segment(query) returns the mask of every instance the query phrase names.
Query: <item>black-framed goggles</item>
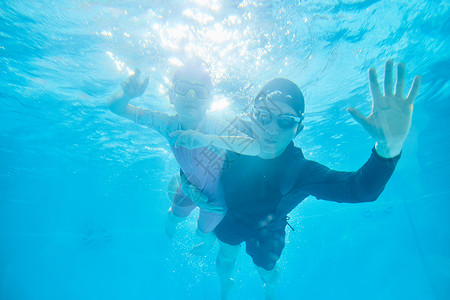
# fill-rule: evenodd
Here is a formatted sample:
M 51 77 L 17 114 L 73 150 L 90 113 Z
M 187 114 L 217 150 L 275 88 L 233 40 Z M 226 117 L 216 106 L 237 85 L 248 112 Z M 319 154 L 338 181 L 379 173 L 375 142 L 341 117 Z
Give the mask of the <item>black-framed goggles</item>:
M 252 114 L 252 118 L 262 125 L 269 125 L 274 119 L 276 120 L 279 127 L 285 129 L 290 129 L 301 123 L 302 119 L 302 118 L 290 115 L 285 114 L 274 117 L 272 113 L 268 110 L 264 109 L 253 109 Z

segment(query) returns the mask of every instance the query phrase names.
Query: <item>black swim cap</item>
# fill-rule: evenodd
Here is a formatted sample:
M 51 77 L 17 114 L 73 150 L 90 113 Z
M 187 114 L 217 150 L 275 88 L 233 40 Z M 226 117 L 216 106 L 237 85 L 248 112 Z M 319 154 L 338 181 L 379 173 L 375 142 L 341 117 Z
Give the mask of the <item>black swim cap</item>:
M 304 98 L 302 93 L 297 85 L 293 82 L 287 79 L 283 78 L 276 78 L 271 80 L 265 85 L 261 89 L 255 98 L 255 102 L 267 99 L 270 99 L 274 101 L 279 101 L 287 104 L 295 110 L 298 116 L 302 118 L 303 116 L 305 106 L 304 102 Z
M 191 59 L 177 69 L 174 74 L 172 78 L 172 82 L 174 83 L 179 80 L 180 77 L 189 77 L 193 76 L 197 77 L 211 89 L 212 89 L 212 81 L 208 66 L 206 64 L 204 61 L 198 58 L 194 58 L 196 59 Z

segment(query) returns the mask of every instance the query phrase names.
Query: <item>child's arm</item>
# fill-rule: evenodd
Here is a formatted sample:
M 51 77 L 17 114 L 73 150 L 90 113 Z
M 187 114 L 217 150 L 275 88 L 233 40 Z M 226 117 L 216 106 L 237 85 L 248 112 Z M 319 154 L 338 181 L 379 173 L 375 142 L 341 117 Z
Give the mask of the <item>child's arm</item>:
M 260 144 L 256 140 L 245 135 L 207 135 L 193 130 L 179 131 L 172 132 L 169 136 L 175 140 L 175 147 L 181 146 L 192 149 L 209 146 L 213 146 L 245 155 L 256 156 L 260 154 L 261 150 Z
M 140 71 L 136 69 L 135 73 L 125 80 L 122 84 L 122 88 L 110 97 L 107 102 L 108 107 L 113 113 L 131 120 L 139 124 L 147 126 L 154 129 L 163 135 L 167 135 L 166 128 L 168 123 L 169 117 L 166 113 L 156 112 L 131 105 L 128 103 L 134 98 L 141 97 L 148 85 L 149 81 L 148 77 L 141 81 L 139 79 Z
M 129 104 L 132 99 L 142 96 L 149 83 L 149 77 L 145 78 L 142 82 L 139 79 L 140 71 L 136 70 L 134 74 L 130 76 L 121 84 L 122 88 L 114 94 L 108 99 L 107 104 L 110 110 L 114 113 L 121 116 L 129 119 L 135 121 L 136 115 L 136 107 Z

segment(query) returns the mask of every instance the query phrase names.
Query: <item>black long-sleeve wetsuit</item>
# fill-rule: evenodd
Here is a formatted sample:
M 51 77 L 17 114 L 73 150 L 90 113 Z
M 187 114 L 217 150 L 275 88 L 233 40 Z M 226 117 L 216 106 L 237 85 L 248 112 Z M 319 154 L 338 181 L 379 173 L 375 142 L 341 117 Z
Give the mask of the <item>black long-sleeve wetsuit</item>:
M 308 196 L 312 195 L 319 199 L 339 202 L 356 203 L 374 201 L 380 195 L 393 172 L 400 156 L 388 159 L 382 158 L 373 150 L 370 158 L 357 172 L 343 172 L 332 170 L 327 167 L 316 162 L 305 159 L 300 148 L 295 147 L 292 142 L 287 147 L 284 153 L 273 159 L 264 159 L 257 157 L 240 155 L 233 152 L 228 152 L 221 178 L 225 200 L 228 208 L 226 216 L 216 229 L 216 234 L 219 239 L 228 244 L 236 245 L 246 240 L 247 250 L 256 264 L 269 270 L 272 269 L 279 257 L 284 246 L 286 215 Z

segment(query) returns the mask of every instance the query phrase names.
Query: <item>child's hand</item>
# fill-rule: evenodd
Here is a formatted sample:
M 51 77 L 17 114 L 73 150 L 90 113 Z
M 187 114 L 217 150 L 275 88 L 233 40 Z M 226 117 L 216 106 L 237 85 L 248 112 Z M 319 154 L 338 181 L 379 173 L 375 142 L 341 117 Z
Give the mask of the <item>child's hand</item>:
M 190 199 L 200 208 L 213 213 L 217 213 L 222 214 L 227 210 L 222 206 L 209 203 L 209 200 L 207 196 L 203 194 L 201 190 L 195 186 L 188 180 L 184 174 L 181 177 L 181 185 L 183 193 Z
M 139 69 L 134 70 L 134 74 L 130 76 L 122 83 L 122 87 L 124 96 L 130 99 L 134 98 L 139 97 L 143 94 L 148 85 L 149 81 L 149 77 L 145 78 L 142 82 L 139 79 L 140 73 L 141 73 Z
M 169 135 L 172 140 L 172 144 L 174 144 L 175 148 L 177 148 L 181 146 L 185 147 L 189 149 L 194 149 L 207 146 L 209 143 L 207 136 L 199 132 L 192 130 L 180 130 L 173 132 Z
M 192 185 L 186 186 L 188 187 L 183 186 L 183 192 L 200 208 L 209 212 L 214 213 L 222 214 L 225 213 L 225 208 L 221 206 L 209 203 L 208 201 L 209 201 L 208 197 L 202 193 L 199 189 Z
M 209 212 L 223 214 L 221 213 L 225 213 L 225 208 L 221 206 L 209 203 L 208 201 L 209 201 L 208 197 L 202 193 L 199 189 L 194 186 L 190 184 L 183 184 L 182 187 L 183 192 L 200 208 L 205 210 Z

